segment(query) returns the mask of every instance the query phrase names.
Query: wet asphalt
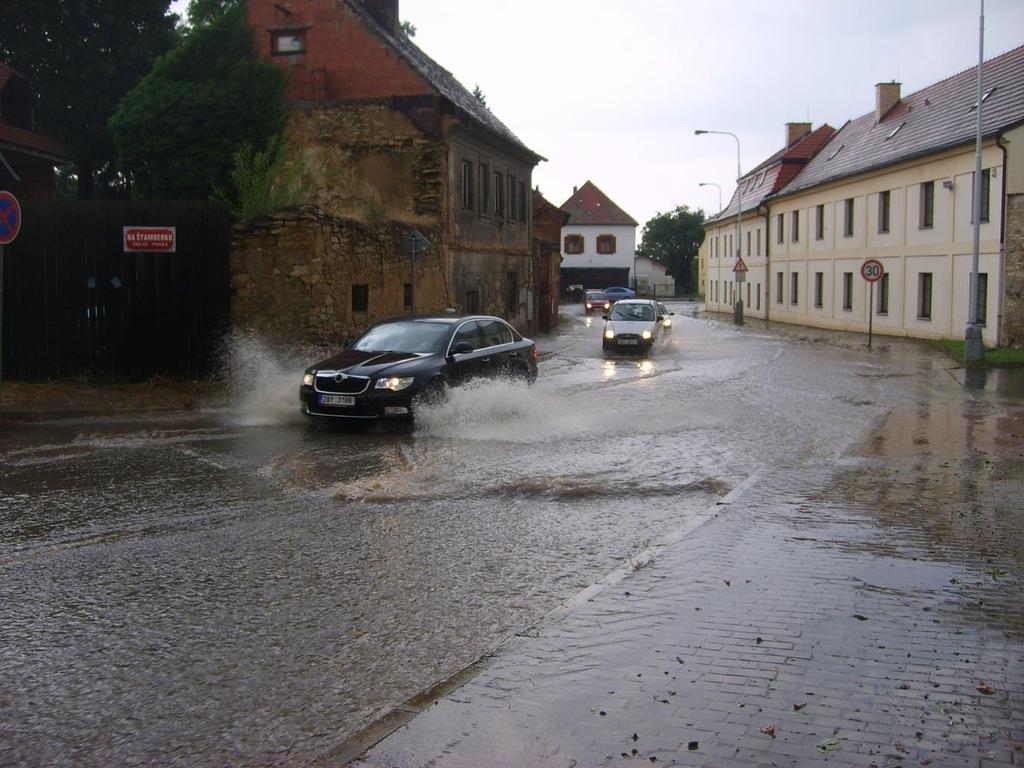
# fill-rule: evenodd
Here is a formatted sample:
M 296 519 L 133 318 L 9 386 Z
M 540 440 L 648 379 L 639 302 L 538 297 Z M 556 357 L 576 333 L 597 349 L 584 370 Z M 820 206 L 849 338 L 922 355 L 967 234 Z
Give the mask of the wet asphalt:
M 607 764 L 636 747 L 614 751 L 621 725 L 642 722 L 681 696 L 642 688 L 616 714 L 593 693 L 626 675 L 630 662 L 666 649 L 634 643 L 673 636 L 681 658 L 704 659 L 736 643 L 703 642 L 681 601 L 697 616 L 715 605 L 735 623 L 766 601 L 750 587 L 744 602 L 732 583 L 823 598 L 797 615 L 832 610 L 862 578 L 873 573 L 880 550 L 862 546 L 832 594 L 818 584 L 851 545 L 835 536 L 812 547 L 792 532 L 825 509 L 835 530 L 871 532 L 897 549 L 937 525 L 949 556 L 926 574 L 933 593 L 954 558 L 962 569 L 950 576 L 992 602 L 991 589 L 1008 585 L 985 637 L 1001 638 L 1005 663 L 984 673 L 1019 680 L 1019 519 L 1020 379 L 991 375 L 967 388 L 956 365 L 909 342 L 888 339 L 868 353 L 861 338 L 726 326 L 679 302 L 674 330 L 649 359 L 604 359 L 599 350 L 600 323 L 569 306 L 562 332 L 541 340 L 541 380 L 531 390 L 513 383 L 461 391 L 408 434 L 313 429 L 296 416 L 295 381 L 304 363 L 248 347 L 231 401 L 188 412 L 126 413 L 6 422 L 0 436 L 0 728 L 0 765 L 294 765 L 343 763 L 378 738 L 419 708 L 405 703 L 452 674 L 464 681 L 425 715 L 378 746 L 366 759 L 382 764 L 494 765 Z M 817 663 L 841 657 L 851 632 L 869 622 L 848 618 L 829 631 L 831 654 L 800 650 Z M 1019 689 L 991 683 L 1008 697 L 1002 721 L 1020 725 Z M 777 635 L 813 637 L 778 607 Z M 712 738 L 705 722 L 696 740 L 726 750 L 736 727 Z M 987 459 L 1000 473 L 981 482 L 969 471 Z M 661 761 L 696 759 L 689 749 L 664 747 Z M 936 513 L 953 509 L 971 514 L 951 529 Z M 803 557 L 804 581 L 792 586 L 782 576 Z M 860 493 L 855 525 L 837 511 Z M 746 669 L 749 659 L 723 654 L 715 664 Z M 952 637 L 973 644 L 960 619 L 948 623 Z M 589 690 L 585 712 L 565 703 Z M 889 611 L 885 627 L 899 626 L 906 617 Z M 740 705 L 715 688 L 718 706 Z M 691 694 L 683 719 L 704 703 Z M 890 478 L 882 492 L 863 479 Z M 493 708 L 510 713 L 507 719 L 488 719 Z M 754 580 L 767 558 L 776 566 Z M 736 574 L 712 575 L 726 562 Z M 807 520 L 790 519 L 803 503 Z M 624 630 L 608 641 L 609 624 Z M 943 587 L 942 600 L 962 599 Z

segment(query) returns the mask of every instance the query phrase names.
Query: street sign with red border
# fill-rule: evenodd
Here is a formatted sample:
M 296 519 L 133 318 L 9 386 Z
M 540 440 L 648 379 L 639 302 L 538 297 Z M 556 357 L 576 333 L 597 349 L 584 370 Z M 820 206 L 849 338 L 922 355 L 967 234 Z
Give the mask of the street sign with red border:
M 740 256 L 733 268 L 732 272 L 743 273 L 749 271 L 747 266 Z
M 123 252 L 176 252 L 176 227 L 123 226 Z
M 22 216 L 20 205 L 12 193 L 5 191 L 0 191 L 0 245 L 9 244 L 15 239 L 20 229 Z
M 878 259 L 868 259 L 862 263 L 860 271 L 863 278 L 867 281 L 873 283 L 881 280 L 885 273 L 884 265 Z

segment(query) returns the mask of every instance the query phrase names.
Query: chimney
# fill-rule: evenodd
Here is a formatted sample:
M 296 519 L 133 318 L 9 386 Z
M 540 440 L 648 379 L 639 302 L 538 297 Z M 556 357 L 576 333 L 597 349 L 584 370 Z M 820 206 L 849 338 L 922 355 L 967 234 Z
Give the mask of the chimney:
M 876 121 L 880 122 L 889 111 L 900 101 L 901 95 L 901 84 L 894 81 L 887 83 L 880 83 L 876 84 Z
M 400 30 L 399 9 L 399 0 L 362 0 L 363 4 L 375 19 L 390 32 L 394 34 L 398 34 Z
M 812 124 L 808 122 L 791 122 L 786 124 L 786 148 L 790 147 L 812 131 Z

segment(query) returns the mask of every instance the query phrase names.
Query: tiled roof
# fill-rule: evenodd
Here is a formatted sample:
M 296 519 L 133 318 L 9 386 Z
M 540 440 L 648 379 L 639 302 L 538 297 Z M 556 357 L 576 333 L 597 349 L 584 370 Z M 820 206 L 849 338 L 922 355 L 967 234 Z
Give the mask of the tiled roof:
M 742 210 L 744 214 L 755 211 L 766 198 L 779 190 L 798 174 L 808 161 L 815 156 L 837 131 L 830 126 L 825 124 L 803 136 L 792 145 L 777 152 L 752 170 L 745 174 L 725 209 L 717 215 L 709 219 L 709 223 L 726 219 L 736 216 L 738 199 L 738 192 L 742 189 Z
M 71 156 L 65 147 L 55 139 L 47 136 L 12 126 L 0 119 L 0 150 L 5 149 L 30 154 L 42 156 L 55 161 L 69 161 Z
M 877 123 L 874 111 L 848 122 L 828 144 L 779 194 L 786 195 L 817 185 L 957 146 L 973 143 L 976 137 L 977 66 L 904 97 Z M 983 69 L 983 90 L 989 94 L 983 101 L 982 130 L 984 136 L 989 137 L 1024 122 L 1024 45 L 985 62 Z
M 636 221 L 613 201 L 592 182 L 588 180 L 583 186 L 578 188 L 560 208 L 570 214 L 567 225 L 626 225 L 639 226 Z
M 348 6 L 389 46 L 394 50 L 441 95 L 476 123 L 537 160 L 547 160 L 528 147 L 509 129 L 477 98 L 469 91 L 449 72 L 428 56 L 403 33 L 395 33 L 382 25 L 364 5 L 356 0 L 347 0 Z

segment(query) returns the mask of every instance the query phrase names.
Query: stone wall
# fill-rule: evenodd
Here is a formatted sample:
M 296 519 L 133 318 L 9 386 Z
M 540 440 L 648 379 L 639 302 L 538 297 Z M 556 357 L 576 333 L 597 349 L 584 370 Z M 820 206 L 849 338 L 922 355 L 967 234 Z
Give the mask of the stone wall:
M 1016 348 L 1024 348 L 1024 194 L 1009 194 L 1006 199 L 1005 229 L 1004 242 L 1005 251 L 1004 270 L 1004 296 L 1002 312 L 1002 345 Z
M 337 347 L 343 339 L 354 337 L 372 323 L 385 318 L 410 313 L 405 303 L 405 285 L 410 282 L 411 260 L 400 246 L 410 227 L 397 222 L 369 223 L 335 217 L 317 208 L 305 207 L 250 224 L 237 226 L 233 233 L 231 262 L 232 324 L 236 331 L 251 333 L 271 342 Z M 420 314 L 444 311 L 451 303 L 444 253 L 435 247 L 417 259 L 416 308 Z M 353 311 L 353 285 L 368 286 L 367 311 Z M 440 233 L 425 226 L 420 230 L 432 242 L 440 242 Z
M 447 149 L 442 140 L 428 136 L 406 115 L 382 103 L 361 103 L 293 110 L 289 118 L 284 143 L 289 148 L 286 175 L 299 162 L 305 191 L 305 203 L 336 217 L 372 223 L 388 220 L 407 222 L 418 227 L 439 225 L 446 199 Z

